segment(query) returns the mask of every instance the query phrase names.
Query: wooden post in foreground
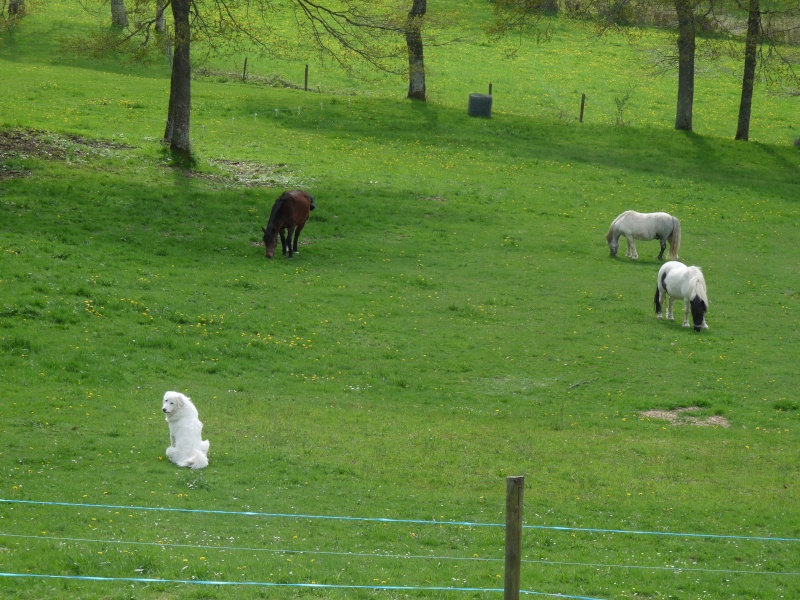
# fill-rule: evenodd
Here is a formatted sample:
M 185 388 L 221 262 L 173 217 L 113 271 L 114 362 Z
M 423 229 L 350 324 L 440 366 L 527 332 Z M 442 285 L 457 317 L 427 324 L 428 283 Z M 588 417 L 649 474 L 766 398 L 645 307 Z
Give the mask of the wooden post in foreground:
M 584 92 L 582 95 L 581 101 L 580 112 L 579 122 L 583 122 L 585 103 L 586 96 Z
M 521 574 L 522 517 L 523 507 L 524 476 L 507 477 L 506 516 L 505 574 L 504 591 L 504 600 L 519 600 L 520 596 Z
M 305 66 L 304 91 L 308 92 L 308 74 L 309 68 L 307 63 Z
M 245 57 L 243 69 L 242 80 L 242 82 L 246 82 L 247 70 L 247 65 L 248 59 L 249 58 Z

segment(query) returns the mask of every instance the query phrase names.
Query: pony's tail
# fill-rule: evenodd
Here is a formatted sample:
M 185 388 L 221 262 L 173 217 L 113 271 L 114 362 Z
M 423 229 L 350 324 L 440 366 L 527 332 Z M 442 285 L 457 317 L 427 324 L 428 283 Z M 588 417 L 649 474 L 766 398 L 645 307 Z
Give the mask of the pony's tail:
M 662 307 L 660 297 L 660 292 L 658 283 L 657 283 L 654 300 L 655 310 L 655 311 L 657 315 L 661 314 L 662 310 Z
M 670 260 L 677 260 L 681 241 L 681 227 L 680 222 L 677 218 L 673 217 L 673 228 L 672 232 L 668 238 L 669 248 L 668 256 Z

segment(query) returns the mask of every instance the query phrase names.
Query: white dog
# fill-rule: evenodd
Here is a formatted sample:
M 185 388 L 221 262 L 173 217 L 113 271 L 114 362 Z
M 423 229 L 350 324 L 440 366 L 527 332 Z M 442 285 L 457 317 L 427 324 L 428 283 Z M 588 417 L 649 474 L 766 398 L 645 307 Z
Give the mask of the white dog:
M 208 466 L 208 459 L 209 441 L 201 439 L 202 424 L 198 417 L 198 412 L 190 398 L 179 392 L 169 391 L 164 394 L 162 410 L 166 415 L 166 420 L 169 425 L 171 444 L 166 450 L 166 455 L 172 462 L 181 467 L 189 467 L 193 469 L 200 469 Z

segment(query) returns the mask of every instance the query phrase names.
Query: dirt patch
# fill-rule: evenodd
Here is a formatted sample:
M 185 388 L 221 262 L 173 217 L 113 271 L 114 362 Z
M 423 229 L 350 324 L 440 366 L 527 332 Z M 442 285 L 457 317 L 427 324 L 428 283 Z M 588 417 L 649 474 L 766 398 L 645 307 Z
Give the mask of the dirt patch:
M 67 138 L 75 144 L 97 149 L 124 150 L 134 149 L 134 146 L 118 142 L 107 140 L 86 138 L 78 135 L 68 135 Z
M 288 165 L 282 163 L 270 165 L 252 161 L 238 161 L 222 159 L 213 159 L 208 162 L 225 172 L 228 180 L 232 180 L 236 185 L 248 187 L 271 187 L 292 188 L 303 187 L 302 183 Z M 227 179 L 225 177 L 215 179 Z
M 24 129 L 16 129 L 7 131 L 0 131 L 0 158 L 9 157 L 23 158 L 34 157 L 57 159 L 63 159 L 65 152 L 55 141 L 53 135 L 43 131 Z
M 730 426 L 730 422 L 725 417 L 719 416 L 713 416 L 706 418 L 700 418 L 696 417 L 691 414 L 700 410 L 699 406 L 675 409 L 670 411 L 660 410 L 651 410 L 639 413 L 642 418 L 660 420 L 664 420 L 674 425 L 714 426 L 726 428 Z
M 94 140 L 75 135 L 63 135 L 46 131 L 30 129 L 13 129 L 0 132 L 0 160 L 7 158 L 27 159 L 32 157 L 50 160 L 69 161 L 76 161 L 87 160 L 111 152 L 130 149 L 133 147 L 121 143 L 104 140 Z M 5 169 L 10 173 L 14 169 Z M 0 164 L 0 172 L 4 165 Z
M 285 190 L 302 188 L 307 186 L 293 170 L 287 165 L 282 163 L 270 165 L 253 161 L 238 161 L 223 159 L 211 159 L 207 162 L 222 173 L 212 173 L 188 170 L 183 170 L 183 175 L 188 178 L 200 179 L 225 186 L 242 187 L 257 187 L 280 188 Z
M 4 165 L 0 164 L 0 182 L 7 181 L 18 178 L 25 177 L 30 173 L 23 170 L 13 169 L 9 169 Z
M 18 164 L 4 164 L 4 159 L 24 160 L 30 158 L 71 162 L 84 162 L 101 157 L 116 155 L 133 147 L 117 141 L 92 139 L 76 135 L 63 135 L 47 131 L 31 129 L 13 129 L 0 132 L 0 181 L 23 177 L 29 174 L 28 170 Z M 253 161 L 238 161 L 223 159 L 207 161 L 220 172 L 216 173 L 206 173 L 188 170 L 183 172 L 186 177 L 202 179 L 221 184 L 242 187 L 266 187 L 290 189 L 305 187 L 298 173 L 285 164 L 265 164 Z

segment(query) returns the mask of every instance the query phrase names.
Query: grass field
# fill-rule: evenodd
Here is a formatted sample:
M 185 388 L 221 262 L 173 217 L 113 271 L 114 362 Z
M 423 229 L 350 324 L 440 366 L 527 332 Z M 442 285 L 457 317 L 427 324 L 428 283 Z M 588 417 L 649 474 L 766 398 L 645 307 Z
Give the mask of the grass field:
M 707 64 L 698 78 L 694 134 L 673 132 L 674 79 L 646 77 L 649 55 L 621 38 L 595 39 L 578 24 L 562 21 L 551 43 L 525 46 L 514 60 L 477 39 L 429 52 L 431 103 L 403 101 L 403 80 L 353 81 L 313 63 L 326 76 L 321 93 L 248 85 L 218 75 L 193 81 L 193 140 L 200 164 L 194 173 L 175 170 L 160 145 L 168 93 L 166 68 L 58 55 L 58 34 L 80 27 L 68 5 L 55 5 L 62 13 L 32 14 L 0 47 L 0 153 L 0 433 L 0 597 L 141 598 L 306 598 L 494 598 L 502 584 L 505 477 L 526 475 L 523 590 L 590 598 L 791 598 L 799 596 L 800 406 L 797 396 L 800 154 L 796 148 L 798 97 L 757 90 L 751 143 L 733 143 L 739 83 L 723 64 Z M 610 259 L 604 236 L 615 215 L 627 209 L 670 212 L 682 219 L 682 261 L 703 267 L 710 290 L 709 330 L 699 333 L 654 318 L 657 243 L 639 243 L 640 260 Z M 193 397 L 211 443 L 209 468 L 195 473 L 170 465 L 160 397 L 171 388 Z M 274 198 L 292 186 L 308 189 L 318 201 L 295 259 L 265 259 L 259 243 Z M 492 119 L 467 117 L 466 97 L 490 82 L 496 86 Z M 297 72 L 297 65 L 254 64 L 254 74 Z M 621 127 L 614 100 L 631 90 Z M 576 121 L 581 92 L 589 97 L 586 123 Z

